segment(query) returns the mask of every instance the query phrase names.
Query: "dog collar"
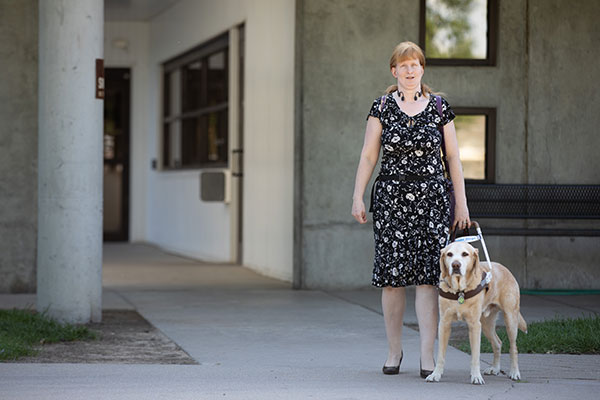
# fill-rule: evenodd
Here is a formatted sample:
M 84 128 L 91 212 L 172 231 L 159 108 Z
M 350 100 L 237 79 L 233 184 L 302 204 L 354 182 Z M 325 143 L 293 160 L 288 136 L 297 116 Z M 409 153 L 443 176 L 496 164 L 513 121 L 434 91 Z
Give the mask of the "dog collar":
M 487 288 L 489 283 L 490 279 L 486 279 L 486 273 L 484 270 L 482 274 L 482 279 L 478 286 L 474 289 L 466 292 L 462 291 L 456 293 L 446 292 L 442 290 L 442 289 L 438 287 L 439 296 L 452 300 L 457 300 L 459 304 L 463 304 L 465 300 L 475 296 L 479 293 L 485 288 Z

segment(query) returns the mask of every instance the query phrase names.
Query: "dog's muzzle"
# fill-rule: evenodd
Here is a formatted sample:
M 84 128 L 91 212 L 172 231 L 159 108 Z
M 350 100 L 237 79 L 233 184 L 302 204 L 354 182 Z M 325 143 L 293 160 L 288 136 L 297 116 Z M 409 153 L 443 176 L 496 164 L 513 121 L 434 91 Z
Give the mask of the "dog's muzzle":
M 461 274 L 460 267 L 461 267 L 461 263 L 459 261 L 455 261 L 451 264 L 452 268 L 452 274 Z

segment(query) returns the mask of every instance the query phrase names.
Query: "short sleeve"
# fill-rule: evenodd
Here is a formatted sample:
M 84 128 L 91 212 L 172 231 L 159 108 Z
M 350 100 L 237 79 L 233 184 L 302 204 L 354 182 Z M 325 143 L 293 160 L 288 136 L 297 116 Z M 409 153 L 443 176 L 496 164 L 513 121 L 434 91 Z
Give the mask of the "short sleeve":
M 382 97 L 378 97 L 380 98 L 375 99 L 369 112 L 366 119 L 368 120 L 369 117 L 372 116 L 379 119 L 381 114 L 380 108 L 382 100 Z
M 442 109 L 442 125 L 445 125 L 444 126 L 450 122 L 455 119 L 455 114 L 449 104 L 446 100 L 445 98 L 441 97 Z

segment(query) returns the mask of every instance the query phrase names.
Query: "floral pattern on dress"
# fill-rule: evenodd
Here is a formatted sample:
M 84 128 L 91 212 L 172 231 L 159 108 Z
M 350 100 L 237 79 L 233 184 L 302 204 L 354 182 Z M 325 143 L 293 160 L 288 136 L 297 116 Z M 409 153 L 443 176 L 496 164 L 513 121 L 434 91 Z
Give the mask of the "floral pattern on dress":
M 383 103 L 381 97 L 375 100 L 368 115 L 379 119 L 382 125 L 381 145 L 382 149 L 380 175 L 420 175 L 424 180 L 410 181 L 383 180 L 376 182 L 373 209 L 375 252 L 372 285 L 379 287 L 389 286 L 400 287 L 415 285 L 438 285 L 440 272 L 439 263 L 440 250 L 445 243 L 449 228 L 450 204 L 448 193 L 448 183 L 444 176 L 440 154 L 441 138 L 438 126 L 446 124 L 454 119 L 455 115 L 446 100 L 442 98 L 442 116 L 439 115 L 434 97 L 430 96 L 429 102 L 423 111 L 413 116 L 409 116 L 401 110 L 392 94 L 387 94 Z

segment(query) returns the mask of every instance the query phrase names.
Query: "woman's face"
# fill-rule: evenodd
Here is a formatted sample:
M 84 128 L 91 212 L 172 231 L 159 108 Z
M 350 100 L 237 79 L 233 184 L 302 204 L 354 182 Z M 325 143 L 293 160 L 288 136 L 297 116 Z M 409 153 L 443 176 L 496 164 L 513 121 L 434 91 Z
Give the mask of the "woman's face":
M 419 91 L 421 83 L 421 79 L 424 73 L 424 69 L 419 60 L 415 58 L 404 60 L 396 64 L 396 66 L 392 68 L 392 73 L 397 80 L 400 87 L 411 90 L 415 89 Z

